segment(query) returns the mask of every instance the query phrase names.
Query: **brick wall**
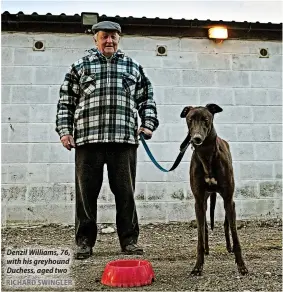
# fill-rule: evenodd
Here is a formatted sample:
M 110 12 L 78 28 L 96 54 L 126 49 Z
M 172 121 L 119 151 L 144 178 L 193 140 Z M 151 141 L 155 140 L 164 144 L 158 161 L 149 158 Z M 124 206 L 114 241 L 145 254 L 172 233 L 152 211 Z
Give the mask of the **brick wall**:
M 235 199 L 238 219 L 262 217 L 275 217 L 281 214 L 282 196 L 282 153 L 281 149 L 282 133 L 282 48 L 279 42 L 228 40 L 219 45 L 207 39 L 135 37 L 123 36 L 119 47 L 143 65 L 153 84 L 159 113 L 160 127 L 149 144 L 150 149 L 163 167 L 169 168 L 177 156 L 180 143 L 185 138 L 186 130 L 185 121 L 180 118 L 180 113 L 185 105 L 204 105 L 209 102 L 217 103 L 225 110 L 214 118 L 218 134 L 230 142 L 233 157 L 236 180 Z M 84 35 L 4 33 L 2 35 L 2 223 L 19 222 L 28 222 L 32 224 L 39 221 L 70 223 L 74 223 L 74 151 L 69 152 L 62 148 L 55 130 L 55 118 L 59 87 L 70 64 L 82 56 L 86 49 L 93 47 L 93 42 L 91 36 Z M 154 166 L 141 146 L 138 151 L 139 159 L 138 165 L 136 199 L 140 222 L 155 222 L 182 221 L 194 219 L 194 203 L 189 184 L 189 163 L 192 150 L 188 151 L 179 167 L 172 173 L 163 173 Z M 115 222 L 115 208 L 113 194 L 109 191 L 106 172 L 105 179 L 99 199 L 98 217 L 100 222 Z M 32 50 L 33 40 L 44 40 L 46 49 L 42 52 Z M 222 199 L 218 197 L 216 219 L 223 220 L 224 209 Z M 156 56 L 156 45 L 167 45 L 168 56 Z M 259 48 L 267 48 L 270 54 L 269 58 L 259 58 Z

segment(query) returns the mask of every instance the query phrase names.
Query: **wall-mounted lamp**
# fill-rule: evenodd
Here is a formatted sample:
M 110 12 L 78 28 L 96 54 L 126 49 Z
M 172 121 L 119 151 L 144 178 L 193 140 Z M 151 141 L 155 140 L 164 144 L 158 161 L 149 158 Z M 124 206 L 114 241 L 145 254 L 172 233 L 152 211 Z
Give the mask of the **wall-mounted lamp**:
M 86 30 L 85 29 L 85 33 L 92 33 L 92 29 L 91 31 L 92 26 L 98 22 L 98 13 L 94 13 L 82 12 L 81 14 L 81 18 L 82 26 L 84 26 Z
M 227 28 L 223 27 L 211 27 L 213 28 L 209 28 L 208 32 L 208 36 L 209 38 L 214 40 L 217 43 L 222 43 L 224 39 L 227 39 L 228 37 L 228 32 Z

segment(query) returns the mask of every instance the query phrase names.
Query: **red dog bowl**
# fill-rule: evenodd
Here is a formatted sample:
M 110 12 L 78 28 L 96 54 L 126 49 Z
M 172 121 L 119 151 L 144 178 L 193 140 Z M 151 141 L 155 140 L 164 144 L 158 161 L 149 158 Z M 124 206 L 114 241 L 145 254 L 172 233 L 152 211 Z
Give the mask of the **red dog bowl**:
M 108 286 L 117 287 L 135 287 L 149 285 L 153 282 L 154 278 L 154 274 L 151 263 L 145 260 L 134 260 L 136 259 L 129 260 L 117 260 L 109 262 L 106 266 L 102 276 L 101 283 Z

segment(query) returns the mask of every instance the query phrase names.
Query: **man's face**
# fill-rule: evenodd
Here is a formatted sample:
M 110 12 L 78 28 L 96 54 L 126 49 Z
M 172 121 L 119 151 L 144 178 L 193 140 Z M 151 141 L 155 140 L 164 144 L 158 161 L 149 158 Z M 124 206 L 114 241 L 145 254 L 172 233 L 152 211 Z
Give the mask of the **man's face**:
M 118 49 L 119 35 L 117 32 L 113 31 L 105 32 L 107 31 L 99 31 L 97 35 L 97 38 L 96 43 L 97 47 L 102 53 L 104 55 L 107 57 L 109 57 L 113 55 L 117 50 Z

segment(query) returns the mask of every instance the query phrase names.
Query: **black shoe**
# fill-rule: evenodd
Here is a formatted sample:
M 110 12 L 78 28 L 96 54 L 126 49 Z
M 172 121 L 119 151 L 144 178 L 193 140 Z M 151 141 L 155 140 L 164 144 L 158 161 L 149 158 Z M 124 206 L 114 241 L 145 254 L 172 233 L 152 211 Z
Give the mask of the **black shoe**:
M 139 247 L 137 244 L 133 243 L 129 243 L 129 244 L 122 248 L 122 252 L 127 255 L 143 255 L 144 251 L 143 252 L 143 248 Z
M 93 253 L 92 248 L 88 243 L 88 242 L 87 238 L 83 238 L 82 240 L 79 240 L 75 255 L 75 258 L 78 259 L 86 259 L 90 257 Z

